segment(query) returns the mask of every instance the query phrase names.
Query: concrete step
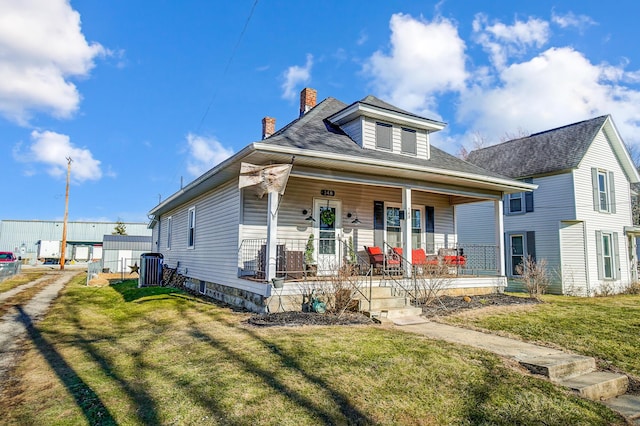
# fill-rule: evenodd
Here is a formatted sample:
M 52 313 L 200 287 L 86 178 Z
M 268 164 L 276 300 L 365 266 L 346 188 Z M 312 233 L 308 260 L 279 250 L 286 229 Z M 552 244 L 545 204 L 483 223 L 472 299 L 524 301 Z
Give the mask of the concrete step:
M 543 375 L 554 381 L 564 380 L 591 372 L 596 370 L 595 358 L 570 354 L 561 353 L 559 354 L 551 354 L 540 357 L 521 358 L 519 363 L 525 367 L 533 373 Z
M 418 315 L 406 315 L 408 316 L 397 317 L 393 317 L 390 319 L 393 324 L 400 326 L 413 325 L 417 324 L 421 324 L 429 322 L 425 317 Z
M 372 299 L 381 298 L 392 297 L 392 287 L 371 287 L 371 295 Z M 355 297 L 357 299 L 364 299 L 365 297 L 369 297 L 369 290 L 370 289 L 366 288 L 361 289 L 365 296 L 361 295 L 362 294 L 357 293 Z
M 403 308 L 407 306 L 407 302 L 406 298 L 402 297 L 387 297 L 383 298 L 376 298 L 371 300 L 370 304 L 365 300 L 360 300 L 360 306 L 361 310 L 366 310 L 379 311 L 394 308 Z
M 607 372 L 592 372 L 565 380 L 560 381 L 557 383 L 573 390 L 583 397 L 596 401 L 604 400 L 625 394 L 628 387 L 628 377 L 625 375 Z
M 381 316 L 388 318 L 397 318 L 409 316 L 420 316 L 422 313 L 422 308 L 416 307 L 407 306 L 400 308 L 392 308 L 384 310 L 381 310 Z
M 625 418 L 633 424 L 640 424 L 640 396 L 636 395 L 623 395 L 612 398 L 603 401 L 603 404 L 623 415 Z

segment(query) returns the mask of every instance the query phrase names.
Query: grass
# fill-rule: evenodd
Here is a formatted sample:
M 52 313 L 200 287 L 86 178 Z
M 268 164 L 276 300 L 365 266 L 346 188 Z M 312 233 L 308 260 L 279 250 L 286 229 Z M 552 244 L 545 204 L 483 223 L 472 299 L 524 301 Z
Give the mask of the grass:
M 608 297 L 587 298 L 545 295 L 542 303 L 518 312 L 510 311 L 501 312 L 492 310 L 478 311 L 470 314 L 457 315 L 446 319 L 449 323 L 476 327 L 488 330 L 505 332 L 519 336 L 524 340 L 559 346 L 581 354 L 595 357 L 603 362 L 640 378 L 640 295 L 619 295 Z
M 34 271 L 23 271 L 17 275 L 0 282 L 0 293 L 5 292 L 21 285 L 27 283 L 43 276 L 47 272 L 40 270 L 36 270 Z
M 595 425 L 624 424 L 622 419 L 598 403 L 582 400 L 542 380 L 517 373 L 491 354 L 377 326 L 273 328 L 250 328 L 243 323 L 247 316 L 168 288 L 135 288 L 135 280 L 97 289 L 84 286 L 84 275 L 77 276 L 66 288 L 46 319 L 30 327 L 25 353 L 0 397 L 0 424 L 205 424 L 254 425 L 381 424 L 390 425 L 499 424 Z
M 11 307 L 25 304 L 37 294 L 57 279 L 57 277 L 51 277 L 33 286 L 23 290 L 13 296 L 6 299 L 0 303 L 0 317 L 7 313 Z

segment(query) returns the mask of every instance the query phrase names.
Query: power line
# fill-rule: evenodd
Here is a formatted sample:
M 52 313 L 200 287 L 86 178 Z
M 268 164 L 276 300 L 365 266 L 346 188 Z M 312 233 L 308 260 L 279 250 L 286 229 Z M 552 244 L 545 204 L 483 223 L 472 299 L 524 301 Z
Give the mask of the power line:
M 221 79 L 217 81 L 222 81 L 226 76 L 232 62 L 234 58 L 238 48 L 248 27 L 248 25 L 252 17 L 259 0 L 255 0 L 234 47 L 228 60 L 223 72 Z M 209 112 L 211 107 L 217 96 L 220 86 L 218 85 L 204 113 L 196 130 L 196 133 L 198 133 L 203 123 Z

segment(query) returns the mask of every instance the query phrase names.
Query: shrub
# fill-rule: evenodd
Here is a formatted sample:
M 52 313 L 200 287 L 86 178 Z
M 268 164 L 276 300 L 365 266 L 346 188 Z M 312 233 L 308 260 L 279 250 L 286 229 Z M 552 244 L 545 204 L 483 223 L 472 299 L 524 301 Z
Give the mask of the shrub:
M 516 266 L 516 273 L 520 275 L 519 281 L 520 280 L 531 298 L 539 299 L 540 296 L 545 293 L 550 283 L 549 274 L 547 268 L 547 263 L 546 259 L 536 260 L 530 256 L 528 256 L 524 263 Z

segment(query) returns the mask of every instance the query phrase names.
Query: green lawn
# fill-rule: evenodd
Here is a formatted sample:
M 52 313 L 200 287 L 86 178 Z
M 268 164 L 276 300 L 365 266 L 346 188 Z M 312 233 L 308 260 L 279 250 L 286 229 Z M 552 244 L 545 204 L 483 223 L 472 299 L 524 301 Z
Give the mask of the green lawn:
M 472 326 L 494 331 L 500 331 L 519 336 L 525 340 L 560 346 L 585 355 L 596 357 L 605 364 L 610 364 L 632 375 L 640 377 L 640 295 L 621 295 L 605 297 L 586 298 L 548 295 L 543 297 L 544 303 L 523 311 L 513 312 L 488 310 L 446 318 L 445 320 L 454 324 Z
M 69 284 L 47 318 L 30 329 L 26 352 L 0 397 L 0 424 L 136 424 L 315 425 L 319 424 L 444 425 L 506 424 L 587 425 L 625 424 L 621 418 L 598 403 L 582 400 L 544 381 L 514 372 L 494 355 L 377 326 L 250 328 L 243 323 L 247 316 L 168 288 L 136 289 L 134 280 L 102 288 L 85 287 L 83 274 Z

